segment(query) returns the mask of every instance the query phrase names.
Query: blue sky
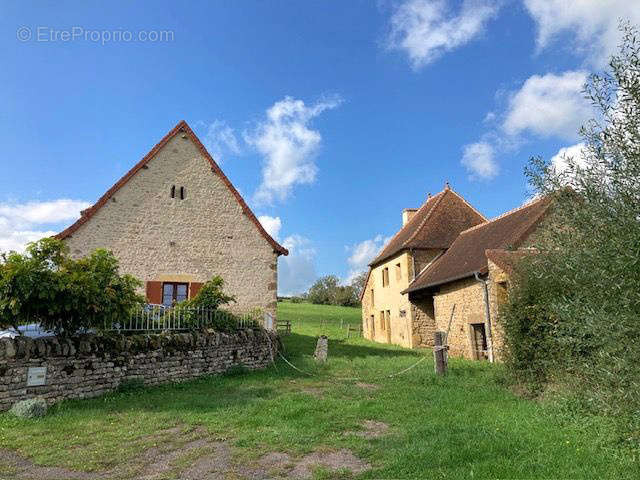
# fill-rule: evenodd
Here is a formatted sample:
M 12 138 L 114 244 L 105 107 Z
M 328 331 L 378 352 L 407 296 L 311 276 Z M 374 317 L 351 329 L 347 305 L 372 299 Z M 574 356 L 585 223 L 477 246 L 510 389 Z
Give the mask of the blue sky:
M 640 21 L 640 7 L 626 0 L 417 0 L 372 2 L 356 1 L 188 2 L 58 2 L 4 3 L 0 8 L 0 82 L 1 164 L 4 180 L 0 200 L 0 250 L 14 248 L 68 225 L 88 203 L 92 203 L 182 118 L 190 124 L 266 226 L 292 253 L 280 263 L 280 294 L 302 291 L 318 276 L 333 273 L 346 280 L 360 270 L 399 226 L 403 208 L 420 206 L 428 192 L 438 193 L 446 181 L 488 218 L 519 205 L 528 197 L 523 168 L 530 156 L 541 155 L 561 164 L 558 151 L 579 152 L 578 126 L 593 114 L 579 91 L 588 73 L 601 69 L 617 41 L 617 17 Z

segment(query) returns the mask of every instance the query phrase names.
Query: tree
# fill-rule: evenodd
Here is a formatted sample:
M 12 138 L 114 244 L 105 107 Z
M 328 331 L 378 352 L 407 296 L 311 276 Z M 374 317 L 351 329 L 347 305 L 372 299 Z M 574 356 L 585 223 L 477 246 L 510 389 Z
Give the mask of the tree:
M 47 238 L 28 245 L 25 254 L 13 252 L 0 256 L 0 327 L 16 327 L 30 323 L 39 323 L 43 329 L 52 331 L 59 335 L 69 335 L 91 328 L 101 328 L 120 318 L 128 315 L 132 309 L 142 304 L 144 300 L 136 291 L 142 283 L 130 275 L 119 275 L 118 262 L 111 252 L 99 249 L 88 256 L 77 260 L 70 258 L 65 243 L 52 238 Z
M 359 298 L 355 289 L 351 286 L 344 286 L 340 285 L 340 279 L 333 275 L 328 275 L 317 280 L 309 290 L 307 297 L 310 302 L 316 304 L 348 306 L 357 306 Z
M 539 254 L 530 256 L 519 265 L 506 310 L 502 316 L 508 350 L 508 365 L 517 378 L 541 385 L 549 382 L 560 383 L 580 392 L 584 403 L 602 411 L 625 412 L 640 409 L 640 307 L 640 163 L 640 45 L 637 28 L 623 23 L 623 41 L 618 53 L 611 58 L 608 72 L 591 76 L 584 91 L 598 111 L 598 116 L 580 129 L 585 146 L 578 158 L 566 158 L 566 168 L 560 169 L 539 158 L 533 158 L 526 174 L 539 193 L 553 197 L 552 219 L 544 223 L 539 245 Z
M 351 287 L 354 289 L 356 297 L 359 299 L 360 298 L 365 287 L 368 276 L 368 272 L 364 271 L 354 277 L 351 282 Z

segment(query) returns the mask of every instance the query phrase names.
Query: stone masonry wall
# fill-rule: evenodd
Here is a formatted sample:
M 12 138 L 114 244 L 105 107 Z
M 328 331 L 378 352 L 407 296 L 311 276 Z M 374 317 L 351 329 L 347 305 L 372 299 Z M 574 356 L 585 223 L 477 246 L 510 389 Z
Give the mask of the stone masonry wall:
M 265 368 L 270 364 L 279 346 L 279 339 L 275 333 L 248 329 L 233 334 L 215 333 L 187 333 L 106 337 L 86 336 L 66 340 L 50 337 L 37 339 L 21 338 L 0 340 L 0 411 L 9 409 L 15 402 L 35 397 L 43 397 L 49 404 L 65 399 L 94 397 L 115 389 L 124 381 L 137 380 L 147 385 L 184 381 L 204 375 L 222 373 L 235 366 L 242 366 L 250 370 Z M 28 367 L 46 367 L 46 385 L 27 387 Z
M 258 307 L 276 317 L 277 256 L 272 247 L 246 215 L 228 188 L 212 170 L 207 160 L 189 137 L 177 134 L 149 161 L 146 168 L 140 170 L 101 208 L 66 241 L 74 258 L 85 256 L 97 248 L 106 248 L 112 251 L 120 262 L 120 272 L 130 274 L 143 281 L 204 282 L 219 274 L 225 280 L 225 291 L 235 296 L 238 302 L 228 306 L 234 312 L 246 312 Z M 185 199 L 179 199 L 180 186 L 185 188 Z M 170 196 L 172 184 L 176 187 L 175 199 Z M 90 177 L 79 182 L 96 180 Z
M 470 324 L 476 324 L 485 323 L 483 286 L 472 277 L 444 285 L 434 297 L 435 316 L 437 330 L 446 332 L 448 327 L 452 309 L 455 303 L 455 310 L 448 338 L 450 349 L 449 353 L 453 356 L 462 356 L 473 360 L 473 350 L 470 332 Z
M 412 333 L 413 337 L 413 345 L 416 347 L 432 347 L 434 344 L 434 336 L 436 329 L 433 302 L 433 298 L 430 296 L 422 298 L 411 298 L 411 307 L 413 323 L 413 329 Z

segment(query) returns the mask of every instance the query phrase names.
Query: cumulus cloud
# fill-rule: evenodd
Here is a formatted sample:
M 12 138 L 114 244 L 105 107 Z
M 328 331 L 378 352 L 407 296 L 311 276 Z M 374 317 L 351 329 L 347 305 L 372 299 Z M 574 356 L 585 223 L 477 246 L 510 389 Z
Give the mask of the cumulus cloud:
M 472 178 L 487 180 L 494 178 L 499 172 L 499 168 L 495 158 L 495 154 L 494 147 L 489 143 L 482 141 L 466 145 L 463 150 L 463 154 L 461 162 L 464 167 L 469 171 Z
M 282 225 L 280 217 L 272 217 L 267 215 L 263 215 L 258 217 L 258 219 L 262 225 L 269 235 L 275 239 L 277 239 Z
M 536 23 L 537 29 L 537 45 L 539 50 L 547 48 L 564 34 L 569 35 L 572 40 L 571 49 L 586 57 L 591 64 L 597 67 L 602 67 L 607 63 L 609 55 L 615 51 L 621 37 L 618 28 L 619 19 L 626 19 L 636 24 L 640 23 L 640 11 L 637 0 L 524 0 L 525 6 Z
M 220 163 L 230 155 L 237 155 L 241 153 L 241 149 L 240 144 L 233 129 L 221 120 L 216 120 L 208 125 L 204 140 L 205 145 L 207 149 L 212 155 L 216 162 Z
M 561 74 L 534 75 L 527 79 L 520 89 L 511 95 L 503 126 L 504 131 L 510 135 L 516 135 L 526 131 L 545 137 L 554 136 L 569 139 L 576 139 L 581 125 L 592 116 L 592 110 L 590 104 L 583 96 L 582 92 L 588 73 L 581 71 L 569 71 Z
M 586 168 L 586 162 L 584 156 L 586 152 L 586 147 L 582 142 L 571 146 L 562 148 L 551 159 L 551 164 L 557 174 L 565 174 L 569 168 L 569 160 L 571 159 L 575 165 L 581 168 Z
M 0 251 L 23 251 L 27 243 L 58 233 L 52 230 L 51 226 L 65 222 L 73 221 L 80 216 L 80 211 L 90 206 L 88 202 L 64 199 L 49 201 L 34 201 L 21 204 L 13 203 L 0 203 Z M 50 227 L 45 230 L 41 227 Z
M 245 135 L 245 140 L 264 156 L 264 164 L 262 172 L 262 181 L 255 195 L 255 201 L 259 203 L 272 203 L 274 199 L 283 200 L 289 195 L 294 185 L 311 183 L 316 179 L 317 169 L 314 159 L 321 144 L 322 137 L 319 131 L 310 128 L 311 121 L 327 110 L 335 108 L 342 102 L 338 97 L 327 98 L 309 106 L 302 101 L 286 96 L 267 110 L 266 119 L 260 123 L 254 131 Z
M 367 270 L 369 264 L 389 241 L 390 237 L 385 238 L 381 235 L 378 235 L 372 239 L 368 239 L 356 244 L 346 247 L 346 250 L 351 253 L 347 260 L 350 268 L 346 278 L 343 282 L 345 284 L 350 284 L 353 279 L 359 274 Z
M 315 263 L 316 251 L 313 247 L 312 242 L 307 238 L 300 235 L 292 235 L 287 237 L 283 240 L 282 245 L 289 250 L 289 256 L 279 256 L 278 277 L 278 294 L 282 296 L 290 296 L 306 292 L 317 278 L 315 267 Z
M 453 11 L 448 2 L 444 0 L 407 0 L 398 7 L 391 17 L 391 30 L 389 38 L 389 47 L 404 51 L 408 56 L 413 68 L 420 68 L 436 60 L 447 52 L 455 49 L 469 42 L 481 34 L 489 20 L 496 16 L 501 2 L 496 0 L 463 0 L 462 4 L 457 12 Z

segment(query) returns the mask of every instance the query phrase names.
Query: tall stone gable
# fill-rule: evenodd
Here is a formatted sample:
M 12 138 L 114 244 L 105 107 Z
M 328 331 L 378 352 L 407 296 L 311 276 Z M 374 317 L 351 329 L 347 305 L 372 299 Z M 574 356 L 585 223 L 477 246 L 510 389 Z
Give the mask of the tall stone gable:
M 269 236 L 185 122 L 181 122 L 144 158 L 73 225 L 57 236 L 67 243 L 74 257 L 85 256 L 97 248 L 108 248 L 119 259 L 122 272 L 131 274 L 146 283 L 149 292 L 149 282 L 181 282 L 189 284 L 191 293 L 195 293 L 194 287 L 217 275 L 224 277 L 226 291 L 236 296 L 238 302 L 230 308 L 241 313 L 257 307 L 275 315 L 277 288 L 277 256 L 288 252 Z

